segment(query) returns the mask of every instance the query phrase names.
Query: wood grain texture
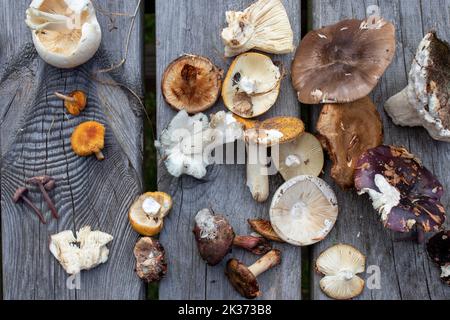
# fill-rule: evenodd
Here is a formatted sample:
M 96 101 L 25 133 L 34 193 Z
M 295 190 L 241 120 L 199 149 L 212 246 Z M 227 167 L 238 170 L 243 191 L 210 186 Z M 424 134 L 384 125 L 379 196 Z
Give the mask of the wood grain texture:
M 127 17 L 114 17 L 116 28 L 111 28 L 109 17 L 96 12 L 103 31 L 102 45 L 95 57 L 85 65 L 72 70 L 60 70 L 47 65 L 37 55 L 31 42 L 31 34 L 24 22 L 25 12 L 30 0 L 8 1 L 3 0 L 0 4 L 0 20 L 5 25 L 0 37 L 0 72 L 1 170 L 1 201 L 3 273 L 3 299 L 140 299 L 145 297 L 145 288 L 134 272 L 134 259 L 132 251 L 137 235 L 130 228 L 127 217 L 127 211 L 131 203 L 142 190 L 142 119 L 138 101 L 121 84 L 126 85 L 138 94 L 142 94 L 142 27 L 141 10 L 137 18 L 130 41 L 128 59 L 124 66 L 112 74 L 105 74 L 101 79 L 115 85 L 101 83 L 93 79 L 93 71 L 109 66 L 120 60 L 131 20 Z M 66 286 L 67 275 L 48 250 L 49 236 L 66 229 L 75 230 L 87 225 L 112 234 L 114 239 L 110 246 L 110 256 L 108 262 L 90 271 L 81 273 L 81 286 L 79 290 L 69 290 Z M 57 187 L 51 194 L 61 217 L 57 221 L 52 219 L 40 194 L 33 187 L 29 196 L 45 213 L 47 225 L 40 224 L 30 210 L 22 204 L 13 204 L 11 198 L 16 188 L 23 185 L 28 177 L 47 174 L 56 178 Z M 75 155 L 70 148 L 70 136 L 75 126 L 85 120 L 96 120 L 106 125 L 105 161 L 99 163 L 94 157 L 82 158 Z M 76 89 L 84 90 L 88 95 L 88 106 L 78 118 L 66 113 L 62 102 L 54 97 L 54 91 L 69 92 Z M 138 1 L 118 1 L 98 0 L 94 2 L 107 12 L 120 12 L 133 14 Z
M 227 259 L 215 267 L 208 267 L 199 256 L 192 231 L 194 216 L 201 208 L 210 207 L 218 213 L 225 214 L 238 234 L 248 234 L 250 230 L 246 222 L 247 218 L 256 217 L 268 218 L 269 201 L 263 204 L 256 204 L 246 186 L 244 165 L 216 165 L 209 168 L 207 176 L 201 181 L 185 176 L 178 179 L 171 177 L 167 172 L 163 164 L 159 164 L 159 189 L 173 195 L 174 207 L 165 222 L 165 226 L 161 235 L 161 240 L 166 249 L 169 266 L 168 276 L 160 283 L 160 299 L 241 299 L 228 282 L 224 275 L 224 268 Z M 158 0 L 156 4 L 157 46 L 157 83 L 160 84 L 162 74 L 166 66 L 174 59 L 184 53 L 204 55 L 226 71 L 232 59 L 222 59 L 223 49 L 220 33 L 225 24 L 225 10 L 241 10 L 251 4 L 251 0 L 214 1 L 206 0 L 180 1 L 170 0 Z M 259 277 L 262 293 L 261 299 L 300 299 L 301 249 L 287 246 L 280 246 L 283 252 L 283 264 Z M 300 110 L 288 76 L 283 80 L 280 98 L 267 116 L 280 115 L 292 115 L 299 116 Z M 165 128 L 176 113 L 165 103 L 158 87 L 157 104 L 157 113 L 158 133 Z M 300 35 L 300 1 L 295 0 L 283 1 L 287 10 L 297 43 Z M 229 257 L 235 257 L 248 264 L 254 263 L 257 257 L 235 249 Z M 279 176 L 271 177 L 270 191 L 272 196 L 282 180 Z M 274 57 L 289 67 L 293 54 Z M 225 109 L 221 99 L 208 113 Z
M 366 9 L 369 5 L 376 4 L 380 7 L 382 16 L 396 25 L 397 52 L 392 64 L 373 93 L 372 97 L 382 115 L 385 132 L 385 143 L 405 146 L 422 159 L 425 166 L 434 172 L 446 188 L 450 188 L 450 176 L 448 166 L 448 160 L 450 156 L 450 144 L 433 141 L 425 130 L 420 128 L 404 128 L 395 126 L 383 110 L 384 103 L 388 98 L 401 90 L 407 83 L 407 77 L 414 54 L 419 43 L 426 32 L 433 28 L 437 30 L 439 36 L 450 42 L 450 0 L 421 1 L 417 0 L 376 1 L 324 0 L 316 0 L 312 2 L 314 28 L 332 24 L 342 19 L 355 17 L 360 19 L 366 17 Z M 332 182 L 333 187 L 337 192 L 340 208 L 340 214 L 337 224 L 326 240 L 314 247 L 314 259 L 321 251 L 334 244 L 340 242 L 351 244 L 367 255 L 367 265 L 378 265 L 381 271 L 381 290 L 371 290 L 366 287 L 359 299 L 450 299 L 450 288 L 440 282 L 438 269 L 428 260 L 424 245 L 407 242 L 395 242 L 393 238 L 398 236 L 383 228 L 367 197 L 358 197 L 353 191 L 343 192 Z M 319 286 L 320 275 L 313 274 L 313 299 L 326 299 Z M 312 106 L 314 122 L 320 111 L 320 106 Z M 448 212 L 450 208 L 448 195 L 442 200 Z M 329 182 L 329 164 L 325 174 Z

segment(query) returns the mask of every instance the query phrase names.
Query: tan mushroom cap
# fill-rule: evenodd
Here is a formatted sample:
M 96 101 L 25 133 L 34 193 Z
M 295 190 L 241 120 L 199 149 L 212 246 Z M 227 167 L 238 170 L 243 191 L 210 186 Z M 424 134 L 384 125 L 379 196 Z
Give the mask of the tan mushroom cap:
M 340 103 L 351 102 L 368 95 L 376 85 L 382 75 L 393 59 L 395 52 L 395 30 L 394 25 L 381 19 L 374 25 L 368 25 L 368 21 L 351 19 L 342 21 L 330 26 L 309 32 L 302 41 L 297 50 L 291 72 L 293 85 L 298 93 L 298 99 L 304 104 L 333 103 Z
M 372 101 L 369 97 L 365 97 L 352 103 L 340 104 L 326 104 L 323 108 L 317 123 L 317 127 L 323 146 L 327 151 L 333 163 L 331 171 L 331 176 L 341 188 L 351 188 L 354 184 L 354 173 L 357 162 L 361 155 L 368 150 L 377 147 L 383 143 L 383 127 L 381 117 Z
M 360 278 L 357 274 L 361 273 L 365 271 L 365 257 L 362 253 L 352 246 L 344 244 L 339 244 L 329 248 L 320 254 L 316 261 L 316 270 L 325 276 L 320 281 L 320 286 L 323 292 L 329 297 L 334 299 L 345 300 L 353 298 L 361 294 L 364 288 L 364 280 Z
M 170 63 L 166 69 L 162 77 L 162 93 L 167 103 L 177 110 L 186 110 L 188 113 L 193 114 L 204 111 L 213 106 L 219 96 L 222 83 L 222 79 L 223 71 L 217 67 L 206 57 L 195 55 L 183 55 Z
M 336 221 L 338 213 L 337 199 L 332 189 L 322 179 L 311 176 L 297 176 L 283 184 L 276 192 L 273 198 L 270 209 L 270 220 L 273 228 L 280 238 L 293 245 L 300 246 L 307 246 L 318 242 L 324 239 L 332 229 Z
M 95 154 L 98 160 L 103 160 L 104 157 L 101 151 L 104 147 L 104 142 L 105 128 L 102 124 L 95 121 L 88 121 L 82 123 L 76 127 L 71 137 L 71 145 L 74 152 L 75 153 L 80 156 L 89 156 Z

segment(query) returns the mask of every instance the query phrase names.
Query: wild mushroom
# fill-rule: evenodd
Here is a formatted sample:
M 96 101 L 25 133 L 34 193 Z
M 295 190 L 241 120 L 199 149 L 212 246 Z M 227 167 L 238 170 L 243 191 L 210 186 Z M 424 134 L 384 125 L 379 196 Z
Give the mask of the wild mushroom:
M 13 197 L 13 203 L 17 203 L 21 200 L 23 201 L 35 212 L 39 219 L 42 224 L 46 224 L 46 223 L 41 211 L 36 207 L 33 203 L 26 195 L 28 193 L 28 189 L 24 187 L 19 187 L 16 191 Z
M 278 171 L 286 181 L 300 175 L 320 176 L 324 163 L 324 156 L 321 144 L 315 136 L 309 133 L 305 132 L 294 140 L 290 142 L 279 145 L 279 154 L 278 159 L 273 160 Z
M 271 250 L 270 244 L 263 237 L 241 236 L 236 236 L 231 226 L 224 216 L 213 214 L 210 209 L 203 209 L 198 212 L 195 218 L 195 225 L 193 230 L 200 255 L 209 265 L 214 266 L 221 262 L 226 255 L 231 251 L 233 245 L 244 249 L 258 255 L 264 254 Z
M 336 221 L 338 213 L 338 206 L 336 197 L 333 191 L 324 181 L 319 178 L 311 176 L 298 176 L 284 183 L 276 192 L 273 198 L 270 209 L 270 219 L 272 227 L 280 238 L 286 242 L 298 246 L 307 246 L 318 242 L 324 239 L 332 229 Z
M 326 295 L 333 299 L 346 300 L 351 299 L 361 294 L 364 288 L 365 281 L 357 275 L 365 271 L 365 256 L 359 251 L 352 246 L 344 244 L 338 244 L 326 250 L 320 254 L 316 261 L 316 270 L 325 276 L 320 281 L 320 288 Z
M 399 93 L 389 99 L 385 105 L 385 109 L 392 119 L 395 124 L 402 126 L 421 126 L 425 128 L 433 139 L 448 142 L 450 142 L 450 47 L 446 42 L 439 39 L 435 32 L 429 32 L 421 42 L 418 48 L 410 70 L 407 87 Z
M 270 53 L 281 54 L 292 52 L 294 50 L 293 39 L 293 33 L 286 10 L 280 0 L 259 0 L 247 8 L 242 12 L 238 11 L 226 11 L 227 28 L 223 29 L 221 36 L 225 46 L 225 56 L 230 57 L 254 49 Z
M 275 249 L 270 251 L 252 265 L 248 267 L 236 259 L 230 259 L 227 264 L 225 273 L 233 287 L 244 297 L 248 299 L 253 299 L 261 295 L 259 285 L 257 279 L 259 275 L 281 263 L 281 252 Z
M 89 156 L 94 154 L 98 160 L 104 160 L 104 156 L 101 150 L 104 148 L 104 142 L 105 128 L 102 124 L 95 121 L 88 121 L 82 123 L 76 127 L 71 137 L 71 145 L 74 153 L 80 156 Z
M 75 236 L 71 230 L 67 230 L 51 236 L 50 251 L 68 274 L 76 274 L 83 270 L 88 270 L 94 268 L 100 264 L 105 263 L 108 259 L 109 251 L 106 245 L 113 240 L 112 236 L 104 232 L 98 231 L 91 231 L 91 226 L 86 226 L 77 231 Z
M 49 208 L 53 217 L 58 220 L 59 216 L 57 210 L 52 200 L 47 192 L 47 189 L 52 189 L 53 187 L 50 188 L 49 186 L 54 183 L 54 179 L 52 177 L 45 175 L 41 176 L 38 176 L 27 179 L 26 183 L 27 182 L 29 184 L 38 186 L 40 191 L 43 195 L 43 197 Z M 47 188 L 45 187 L 47 184 Z
M 161 84 L 163 97 L 169 105 L 177 110 L 186 110 L 188 113 L 193 114 L 204 111 L 210 108 L 218 99 L 222 82 L 223 71 L 217 67 L 206 57 L 194 55 L 183 55 L 170 63 L 163 74 Z
M 435 235 L 428 241 L 427 246 L 427 251 L 429 256 L 432 261 L 440 267 L 441 271 L 441 278 L 446 284 L 450 285 L 450 230 L 440 232 Z
M 282 75 L 279 67 L 276 66 L 268 56 L 254 52 L 249 52 L 240 55 L 234 59 L 226 75 L 222 89 L 222 97 L 225 105 L 230 111 L 243 118 L 254 118 L 267 112 L 275 103 L 278 97 Z
M 158 240 L 154 239 L 150 237 L 143 237 L 139 239 L 134 248 L 134 255 L 136 259 L 136 268 L 135 270 L 139 278 L 147 283 L 151 283 L 159 281 L 164 277 L 167 272 L 167 264 L 165 258 L 165 251 L 163 247 Z
M 253 230 L 265 238 L 272 241 L 280 242 L 284 242 L 276 233 L 273 228 L 270 222 L 270 221 L 265 220 L 261 219 L 248 219 L 247 221 Z
M 184 174 L 200 179 L 206 175 L 206 170 L 207 166 L 214 164 L 214 160 L 211 156 L 211 151 L 223 144 L 231 143 L 242 138 L 243 132 L 242 127 L 231 114 L 221 111 L 212 115 L 209 123 L 207 116 L 201 113 L 195 115 L 190 117 L 186 111 L 182 110 L 173 118 L 167 128 L 162 131 L 158 141 L 154 142 L 156 147 L 160 153 L 168 172 L 175 177 L 179 177 Z
M 369 96 L 351 103 L 339 104 L 326 104 L 323 108 L 316 127 L 320 135 L 320 139 L 324 147 L 327 151 L 333 163 L 331 171 L 331 176 L 340 187 L 344 189 L 350 188 L 354 186 L 354 173 L 357 161 L 363 153 L 369 149 L 379 146 L 383 143 L 383 129 L 381 117 Z
M 31 30 L 33 42 L 36 49 L 41 58 L 49 64 L 59 68 L 74 68 L 86 62 L 93 57 L 100 45 L 101 39 L 101 29 L 96 17 L 95 9 L 90 0 L 81 0 L 77 1 L 67 0 L 33 0 L 26 12 L 26 23 Z
M 172 207 L 172 201 L 171 196 L 163 192 L 147 192 L 142 195 L 134 202 L 130 208 L 128 215 L 129 220 L 132 227 L 135 231 L 144 236 L 153 236 L 158 234 L 163 227 L 163 221 L 165 217 L 170 211 Z
M 68 112 L 72 115 L 77 116 L 83 111 L 86 106 L 87 102 L 87 98 L 86 94 L 82 91 L 80 90 L 76 90 L 67 95 L 62 94 L 58 92 L 55 92 L 55 96 L 56 96 L 64 101 L 64 105 Z
M 395 29 L 392 24 L 380 18 L 376 24 L 368 24 L 367 20 L 352 20 L 342 21 L 327 27 L 309 32 L 303 39 L 297 50 L 291 72 L 293 85 L 297 92 L 299 101 L 306 104 L 333 103 L 346 103 L 360 99 L 368 95 L 376 85 L 382 75 L 393 59 L 395 51 Z
M 373 207 L 381 214 L 381 220 L 385 227 L 397 232 L 405 233 L 417 229 L 419 241 L 423 241 L 423 232 L 438 231 L 445 220 L 445 210 L 440 201 L 443 194 L 443 187 L 434 175 L 421 164 L 420 160 L 403 148 L 394 146 L 379 146 L 364 153 L 358 161 L 355 173 L 355 187 L 360 195 L 367 193 L 372 200 Z

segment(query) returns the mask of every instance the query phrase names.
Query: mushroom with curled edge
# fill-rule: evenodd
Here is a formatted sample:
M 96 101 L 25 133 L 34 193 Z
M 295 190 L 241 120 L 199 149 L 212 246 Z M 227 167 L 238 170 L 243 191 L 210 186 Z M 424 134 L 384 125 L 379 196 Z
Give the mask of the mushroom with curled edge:
M 261 237 L 245 236 L 236 236 L 232 227 L 224 216 L 215 214 L 209 209 L 202 209 L 197 214 L 195 218 L 195 225 L 193 230 L 200 255 L 209 265 L 214 266 L 221 262 L 226 255 L 231 251 L 233 245 L 244 249 L 258 255 L 266 254 L 271 249 L 271 245 L 267 240 Z
M 383 129 L 381 117 L 369 96 L 351 103 L 339 104 L 328 104 L 324 105 L 318 120 L 316 127 L 319 134 L 319 138 L 327 151 L 333 163 L 331 171 L 331 176 L 340 187 L 346 189 L 354 186 L 354 173 L 357 161 L 363 153 L 369 149 L 379 146 L 383 143 Z
M 439 266 L 441 270 L 441 274 L 440 276 L 443 282 L 450 286 L 450 230 L 444 231 L 438 233 L 431 238 L 430 239 L 427 244 L 427 249 L 428 255 L 433 262 Z
M 88 156 L 94 154 L 99 161 L 104 160 L 104 156 L 102 150 L 104 147 L 104 143 L 105 127 L 101 123 L 94 121 L 87 121 L 78 125 L 73 132 L 71 136 L 71 145 L 74 152 L 76 154 L 83 157 Z
M 273 228 L 270 222 L 270 221 L 265 220 L 261 219 L 248 219 L 247 221 L 253 230 L 265 238 L 272 241 L 280 242 L 284 242 L 276 233 Z
M 58 92 L 54 92 L 55 96 L 56 96 L 64 101 L 64 105 L 68 112 L 72 115 L 77 116 L 85 109 L 87 102 L 87 97 L 85 93 L 80 90 L 76 90 L 67 95 L 62 94 Z
M 163 96 L 166 102 L 172 107 L 177 110 L 186 110 L 189 114 L 193 114 L 204 111 L 212 107 L 219 97 L 222 81 L 223 71 L 217 67 L 206 57 L 195 55 L 183 55 L 169 64 L 162 77 L 161 87 Z
M 439 39 L 435 32 L 429 32 L 421 42 L 414 58 L 409 75 L 407 87 L 399 93 L 390 98 L 385 105 L 385 109 L 392 119 L 395 124 L 403 126 L 421 126 L 425 128 L 433 139 L 446 142 L 450 142 L 450 48 L 449 44 Z
M 142 280 L 147 283 L 151 283 L 159 281 L 164 277 L 167 272 L 167 263 L 165 259 L 165 251 L 163 247 L 158 240 L 154 239 L 150 237 L 141 237 L 137 242 L 134 248 L 133 252 L 136 259 L 136 265 L 135 270 L 138 276 Z
M 316 261 L 316 270 L 325 276 L 320 281 L 320 288 L 325 294 L 331 298 L 341 300 L 346 300 L 351 299 L 361 294 L 364 288 L 364 280 L 357 275 L 365 271 L 365 257 L 362 253 L 352 246 L 344 244 L 339 244 L 329 248 L 320 254 Z
M 333 25 L 309 32 L 303 39 L 298 48 L 291 68 L 292 82 L 297 92 L 299 101 L 306 104 L 333 103 L 347 103 L 363 98 L 371 92 L 393 59 L 395 52 L 395 29 L 393 24 L 378 18 L 374 22 L 372 17 L 366 20 L 344 20 Z
M 261 293 L 257 279 L 259 275 L 281 263 L 281 253 L 278 249 L 273 249 L 249 267 L 246 266 L 237 259 L 230 259 L 227 264 L 225 273 L 233 287 L 244 297 L 248 299 L 253 299 L 261 295 Z
M 393 146 L 379 146 L 365 152 L 358 160 L 355 173 L 355 187 L 359 195 L 368 193 L 372 201 L 373 206 L 381 215 L 381 220 L 384 226 L 394 231 L 404 233 L 416 230 L 419 242 L 423 242 L 424 232 L 438 231 L 445 221 L 445 210 L 440 200 L 443 194 L 443 188 L 441 184 L 433 174 L 423 166 L 419 159 L 410 153 L 405 148 Z
M 26 195 L 28 193 L 28 189 L 24 187 L 19 187 L 16 191 L 13 197 L 13 203 L 17 203 L 21 200 L 25 202 L 35 213 L 37 215 L 39 219 L 42 224 L 46 224 L 45 220 L 42 214 L 42 213 Z
M 273 228 L 279 237 L 286 242 L 298 246 L 307 246 L 318 242 L 324 239 L 332 229 L 336 221 L 338 214 L 338 206 L 336 197 L 332 189 L 322 179 L 311 176 L 298 176 L 284 183 L 276 192 L 273 198 L 270 208 L 270 221 Z

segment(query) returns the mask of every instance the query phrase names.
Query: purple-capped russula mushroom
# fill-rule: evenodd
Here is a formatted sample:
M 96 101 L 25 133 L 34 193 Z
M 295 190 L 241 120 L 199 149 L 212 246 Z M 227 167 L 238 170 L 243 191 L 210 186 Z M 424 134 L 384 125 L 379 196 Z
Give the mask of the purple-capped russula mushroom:
M 418 159 L 404 148 L 393 146 L 380 146 L 369 150 L 360 157 L 355 174 L 355 186 L 359 194 L 369 194 L 374 207 L 381 215 L 381 219 L 385 227 L 397 232 L 406 233 L 412 231 L 417 231 L 418 241 L 423 242 L 423 232 L 439 231 L 445 220 L 445 210 L 440 201 L 443 191 L 442 185 L 432 173 L 422 165 Z
M 427 246 L 427 250 L 429 257 L 433 262 L 439 266 L 441 270 L 441 274 L 440 276 L 443 281 L 450 286 L 450 230 L 446 231 L 443 231 L 435 235 L 428 241 Z

